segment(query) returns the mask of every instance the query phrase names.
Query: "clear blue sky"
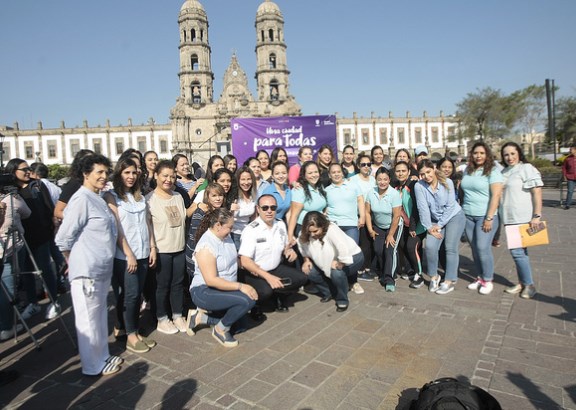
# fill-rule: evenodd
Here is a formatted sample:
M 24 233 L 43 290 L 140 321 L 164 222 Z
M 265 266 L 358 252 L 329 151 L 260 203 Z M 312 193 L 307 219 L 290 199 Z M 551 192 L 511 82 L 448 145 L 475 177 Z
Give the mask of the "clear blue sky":
M 454 113 L 456 104 L 470 92 L 489 86 L 508 93 L 552 77 L 560 89 L 557 96 L 576 95 L 576 31 L 574 27 L 576 0 L 488 0 L 478 1 L 436 0 L 389 1 L 381 0 L 347 1 L 276 0 L 284 15 L 289 69 L 291 73 L 291 91 L 306 114 L 371 115 L 405 115 L 406 110 L 417 116 L 425 110 L 431 115 Z M 84 118 L 92 126 L 104 124 L 108 117 L 113 125 L 125 124 L 130 116 L 137 125 L 153 117 L 159 123 L 168 123 L 170 109 L 179 93 L 178 72 L 178 12 L 184 0 L 104 0 L 88 2 L 75 0 L 2 0 L 0 8 L 0 125 L 11 125 L 17 120 L 22 128 L 36 128 L 36 121 L 43 121 L 45 128 L 58 127 L 61 119 L 69 126 L 81 125 Z M 220 96 L 223 75 L 234 49 L 250 81 L 251 90 L 255 91 L 255 16 L 260 0 L 203 0 L 208 15 L 216 98 Z

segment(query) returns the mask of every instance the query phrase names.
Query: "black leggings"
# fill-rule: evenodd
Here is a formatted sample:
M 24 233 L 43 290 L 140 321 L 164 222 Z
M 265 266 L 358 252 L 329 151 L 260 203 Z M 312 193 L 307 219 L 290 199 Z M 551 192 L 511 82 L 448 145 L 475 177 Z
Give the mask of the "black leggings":
M 421 248 L 422 240 L 421 236 L 425 236 L 425 233 L 412 237 L 409 232 L 405 226 L 398 248 L 404 255 L 407 261 L 410 265 L 413 271 L 421 275 L 423 271 L 422 267 Z M 407 272 L 410 269 L 406 269 Z

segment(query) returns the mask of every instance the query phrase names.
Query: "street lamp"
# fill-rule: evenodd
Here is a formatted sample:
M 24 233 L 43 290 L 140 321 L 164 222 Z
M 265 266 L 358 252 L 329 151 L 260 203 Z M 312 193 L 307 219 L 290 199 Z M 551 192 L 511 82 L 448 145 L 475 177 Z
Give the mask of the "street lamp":
M 3 147 L 5 136 L 4 134 L 0 133 L 0 171 L 4 172 L 3 171 L 4 167 L 3 161 L 3 157 L 4 153 Z

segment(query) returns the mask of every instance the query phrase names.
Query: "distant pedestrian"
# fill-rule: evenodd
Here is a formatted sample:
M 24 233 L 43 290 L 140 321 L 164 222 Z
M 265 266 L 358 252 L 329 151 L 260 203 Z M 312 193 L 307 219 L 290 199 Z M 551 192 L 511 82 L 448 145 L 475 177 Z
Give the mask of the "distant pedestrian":
M 567 181 L 567 188 L 566 199 L 564 205 L 565 210 L 569 209 L 572 203 L 574 189 L 576 185 L 576 143 L 573 143 L 570 148 L 570 153 L 564 161 L 562 165 L 562 171 L 564 179 Z

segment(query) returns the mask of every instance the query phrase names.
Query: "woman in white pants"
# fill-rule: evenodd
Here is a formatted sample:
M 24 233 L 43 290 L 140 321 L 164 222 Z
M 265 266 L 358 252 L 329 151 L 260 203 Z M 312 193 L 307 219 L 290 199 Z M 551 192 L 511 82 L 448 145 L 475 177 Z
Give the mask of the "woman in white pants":
M 82 160 L 81 167 L 83 178 L 83 185 L 71 198 L 64 212 L 64 218 L 56 237 L 56 243 L 68 261 L 71 291 L 80 356 L 83 374 L 91 376 L 113 374 L 120 370 L 120 364 L 124 361 L 119 357 L 110 355 L 108 345 L 107 296 L 111 281 L 117 234 L 114 216 L 100 195 L 100 191 L 105 187 L 110 167 L 110 161 L 102 155 L 91 155 Z

